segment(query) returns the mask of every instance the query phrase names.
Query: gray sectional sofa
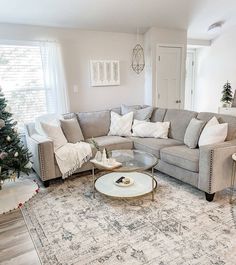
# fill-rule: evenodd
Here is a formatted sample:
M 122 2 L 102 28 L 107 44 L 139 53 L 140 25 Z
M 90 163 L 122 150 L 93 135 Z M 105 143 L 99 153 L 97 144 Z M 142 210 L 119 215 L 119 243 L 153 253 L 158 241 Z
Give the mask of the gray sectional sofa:
M 236 151 L 236 117 L 211 113 L 198 113 L 193 111 L 155 108 L 151 118 L 151 122 L 162 121 L 170 121 L 171 125 L 169 133 L 169 139 L 142 138 L 134 137 L 127 138 L 116 136 L 108 136 L 110 124 L 110 110 L 91 112 L 70 113 L 63 115 L 65 119 L 74 117 L 78 118 L 85 140 L 86 141 L 94 137 L 100 146 L 107 148 L 108 150 L 121 149 L 137 149 L 146 151 L 155 155 L 159 160 L 156 169 L 193 186 L 205 192 L 207 201 L 212 201 L 214 197 L 215 192 L 222 190 L 230 186 L 232 165 L 231 155 Z M 61 177 L 61 173 L 55 161 L 53 149 L 53 142 L 46 138 L 37 134 L 34 123 L 26 124 L 26 139 L 28 147 L 33 156 L 34 163 L 33 168 L 44 182 L 47 186 L 49 180 Z M 198 149 L 191 149 L 184 145 L 184 137 L 186 129 L 191 119 L 195 117 L 207 121 L 213 116 L 217 117 L 220 123 L 225 122 L 229 124 L 229 128 L 227 138 L 225 142 L 220 144 L 203 146 Z M 77 172 L 89 170 L 93 167 L 88 161 Z M 120 113 L 120 107 L 111 110 Z

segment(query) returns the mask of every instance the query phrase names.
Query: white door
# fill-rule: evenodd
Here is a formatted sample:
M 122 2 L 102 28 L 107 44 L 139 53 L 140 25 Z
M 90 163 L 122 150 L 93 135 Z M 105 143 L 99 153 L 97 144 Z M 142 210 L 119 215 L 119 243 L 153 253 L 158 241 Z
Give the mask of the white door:
M 179 109 L 181 105 L 181 58 L 182 48 L 178 47 L 159 46 L 157 52 L 158 50 L 157 57 L 157 107 L 166 108 L 175 108 Z
M 190 51 L 187 52 L 186 65 L 186 71 L 185 90 L 185 109 L 190 110 L 194 110 L 194 82 L 195 68 L 194 70 L 195 64 L 195 51 L 190 50 Z

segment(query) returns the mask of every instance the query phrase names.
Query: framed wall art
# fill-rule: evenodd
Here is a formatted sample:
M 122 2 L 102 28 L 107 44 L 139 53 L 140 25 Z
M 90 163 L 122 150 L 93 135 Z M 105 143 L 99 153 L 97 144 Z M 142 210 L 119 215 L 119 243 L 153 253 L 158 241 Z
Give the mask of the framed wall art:
M 92 86 L 111 86 L 120 85 L 120 70 L 119 61 L 115 60 L 92 60 L 91 59 L 90 64 L 91 85 Z

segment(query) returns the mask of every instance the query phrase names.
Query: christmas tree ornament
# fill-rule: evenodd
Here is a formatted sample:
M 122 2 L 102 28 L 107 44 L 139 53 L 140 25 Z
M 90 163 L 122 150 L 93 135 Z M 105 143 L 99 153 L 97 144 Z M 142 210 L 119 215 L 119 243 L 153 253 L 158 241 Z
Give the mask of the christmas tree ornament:
M 32 163 L 29 161 L 25 166 L 26 169 L 31 169 L 32 167 Z
M 11 174 L 10 177 L 10 181 L 14 181 L 15 183 L 17 176 L 15 172 Z
M 0 190 L 2 190 L 2 185 L 3 187 L 4 181 L 3 180 L 0 180 Z
M 1 152 L 0 155 L 0 160 L 2 160 L 7 157 L 7 153 L 5 152 Z M 0 171 L 0 173 L 1 173 L 1 172 Z
M 18 157 L 19 153 L 17 152 L 15 152 L 14 157 Z
M 2 119 L 0 119 L 0 129 L 4 127 L 5 125 L 5 121 Z
M 11 137 L 8 135 L 6 138 L 6 139 L 9 143 L 11 141 Z
M 11 110 L 10 106 L 6 106 L 5 109 L 6 112 L 11 112 Z

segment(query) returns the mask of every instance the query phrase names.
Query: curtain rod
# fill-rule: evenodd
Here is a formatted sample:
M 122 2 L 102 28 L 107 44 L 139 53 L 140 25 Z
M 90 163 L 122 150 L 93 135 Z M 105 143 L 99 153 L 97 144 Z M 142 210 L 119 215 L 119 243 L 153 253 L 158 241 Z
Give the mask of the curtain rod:
M 59 41 L 57 40 L 36 40 L 36 39 L 34 40 L 30 39 L 32 40 L 28 39 L 5 39 L 0 38 L 0 44 L 4 43 L 8 44 L 6 43 L 11 43 L 15 42 L 16 44 L 18 41 L 19 45 L 21 42 L 21 44 L 34 43 L 34 44 L 41 43 L 46 43 L 44 42 L 53 43 L 59 43 Z

